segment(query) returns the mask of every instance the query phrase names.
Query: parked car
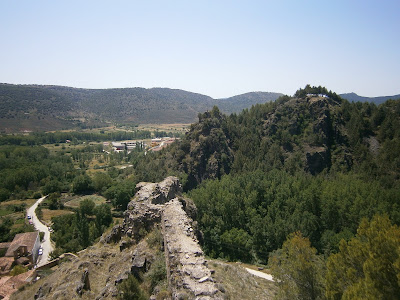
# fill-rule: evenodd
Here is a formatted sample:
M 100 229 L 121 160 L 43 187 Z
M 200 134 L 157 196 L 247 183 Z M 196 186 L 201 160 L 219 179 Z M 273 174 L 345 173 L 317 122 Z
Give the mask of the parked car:
M 29 221 L 30 226 L 31 225 L 33 225 L 33 222 L 31 218 Z
M 29 215 L 27 215 L 27 219 L 31 219 L 31 216 Z
M 43 249 L 41 248 L 39 248 L 38 253 L 40 255 L 44 254 L 43 253 Z

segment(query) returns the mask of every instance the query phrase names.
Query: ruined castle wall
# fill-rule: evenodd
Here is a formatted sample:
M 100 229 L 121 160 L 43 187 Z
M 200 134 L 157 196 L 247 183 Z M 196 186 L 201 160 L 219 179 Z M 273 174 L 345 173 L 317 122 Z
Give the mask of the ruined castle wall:
M 199 299 L 222 299 L 221 294 L 218 290 L 212 278 L 211 273 L 207 266 L 203 251 L 201 249 L 192 227 L 192 221 L 183 209 L 181 202 L 176 198 L 165 204 L 162 215 L 162 226 L 164 238 L 164 244 L 169 286 L 171 287 L 174 299 L 194 298 Z

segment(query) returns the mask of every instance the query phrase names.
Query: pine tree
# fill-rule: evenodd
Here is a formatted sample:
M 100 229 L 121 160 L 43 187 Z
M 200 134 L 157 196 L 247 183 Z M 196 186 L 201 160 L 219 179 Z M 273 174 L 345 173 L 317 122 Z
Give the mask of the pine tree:
M 316 249 L 312 247 L 308 238 L 303 237 L 300 232 L 296 232 L 289 235 L 287 239 L 283 244 L 282 248 L 275 251 L 270 259 L 270 265 L 271 271 L 278 284 L 279 288 L 278 299 L 323 299 L 323 261 L 316 253 Z
M 327 282 L 326 295 L 328 299 L 399 299 L 400 295 L 400 229 L 397 225 L 392 225 L 388 217 L 377 215 L 369 222 L 365 219 L 363 219 L 358 229 L 356 237 L 347 242 L 342 240 L 340 244 L 340 251 L 336 254 L 330 255 L 327 265 Z

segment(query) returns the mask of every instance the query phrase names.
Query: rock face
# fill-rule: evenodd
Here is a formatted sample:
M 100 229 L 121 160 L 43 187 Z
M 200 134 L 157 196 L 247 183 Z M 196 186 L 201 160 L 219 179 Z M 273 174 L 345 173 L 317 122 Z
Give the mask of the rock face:
M 177 177 L 168 177 L 160 183 L 139 183 L 136 188 L 137 191 L 133 199 L 129 204 L 125 213 L 123 226 L 115 226 L 109 236 L 103 237 L 103 242 L 116 242 L 125 235 L 136 241 L 138 241 L 157 224 L 161 224 L 164 244 L 168 282 L 174 299 L 222 299 L 222 295 L 213 280 L 197 238 L 197 223 L 191 218 L 196 216 L 197 209 L 191 200 L 182 198 L 182 189 Z M 131 273 L 138 277 L 140 272 L 146 271 L 147 267 L 146 254 L 136 251 L 133 255 L 132 260 Z M 126 246 L 124 240 L 120 245 L 121 250 Z M 121 281 L 125 278 L 120 277 Z
M 90 290 L 89 272 L 88 269 L 85 269 L 83 273 L 80 281 L 77 286 L 76 290 L 77 294 L 81 296 L 82 295 L 84 290 Z
M 329 153 L 326 147 L 314 147 L 307 151 L 306 154 L 306 170 L 308 171 L 313 175 L 320 173 L 322 170 L 329 166 Z
M 281 164 L 295 162 L 306 171 L 314 175 L 320 173 L 325 169 L 329 169 L 333 166 L 346 169 L 350 167 L 352 163 L 351 155 L 347 150 L 348 139 L 340 109 L 340 102 L 331 98 L 315 95 L 311 95 L 303 98 L 292 98 L 278 105 L 265 115 L 263 127 L 263 133 L 260 138 L 264 139 L 263 143 L 270 152 L 272 148 L 270 145 L 278 145 L 272 153 L 274 157 L 280 157 Z
M 146 232 L 151 230 L 155 223 L 161 223 L 161 216 L 163 208 L 163 204 L 178 196 L 182 191 L 178 178 L 174 177 L 168 177 L 159 183 L 140 183 L 136 186 L 137 191 L 132 201 L 128 205 L 127 209 L 124 216 L 124 220 L 123 229 L 126 235 L 136 240 L 140 239 Z

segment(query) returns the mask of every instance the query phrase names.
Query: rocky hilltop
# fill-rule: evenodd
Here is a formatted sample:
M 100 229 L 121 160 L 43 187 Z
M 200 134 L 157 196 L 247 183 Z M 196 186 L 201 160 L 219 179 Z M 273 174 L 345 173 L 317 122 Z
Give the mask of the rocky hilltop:
M 311 94 L 300 98 L 281 97 L 277 102 L 254 106 L 250 111 L 244 111 L 239 115 L 224 116 L 217 108 L 199 115 L 199 121 L 191 126 L 185 137 L 176 148 L 171 150 L 172 154 L 166 157 L 172 157 L 176 162 L 170 164 L 177 166 L 178 170 L 188 174 L 188 180 L 184 188 L 189 190 L 205 180 L 220 178 L 224 175 L 232 172 L 240 173 L 261 168 L 265 171 L 273 169 L 303 170 L 314 175 L 333 168 L 350 169 L 353 163 L 353 156 L 349 147 L 349 131 L 343 115 L 344 111 L 341 99 L 320 95 Z

